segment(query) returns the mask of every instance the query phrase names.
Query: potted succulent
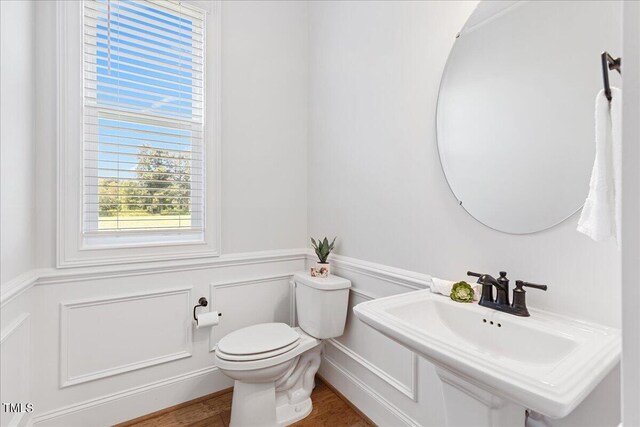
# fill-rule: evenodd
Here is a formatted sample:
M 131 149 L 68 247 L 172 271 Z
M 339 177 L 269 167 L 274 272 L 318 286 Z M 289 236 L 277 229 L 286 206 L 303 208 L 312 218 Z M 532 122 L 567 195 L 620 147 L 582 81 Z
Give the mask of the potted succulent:
M 312 247 L 313 247 L 318 258 L 318 261 L 314 267 L 311 267 L 310 272 L 311 276 L 316 277 L 327 277 L 330 273 L 330 266 L 327 260 L 328 256 L 334 248 L 336 236 L 330 244 L 326 236 L 324 239 L 318 239 L 317 241 L 313 238 L 311 238 Z

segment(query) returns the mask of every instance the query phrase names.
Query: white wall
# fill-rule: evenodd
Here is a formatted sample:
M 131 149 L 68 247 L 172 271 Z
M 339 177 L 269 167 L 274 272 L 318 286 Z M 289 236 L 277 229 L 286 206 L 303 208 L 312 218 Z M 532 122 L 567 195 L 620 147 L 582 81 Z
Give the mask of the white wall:
M 339 235 L 338 253 L 343 256 L 450 279 L 464 279 L 467 270 L 494 273 L 505 269 L 512 280 L 522 279 L 549 285 L 549 292 L 528 292 L 529 305 L 616 326 L 620 326 L 620 256 L 613 243 L 595 244 L 575 231 L 577 217 L 547 231 L 524 236 L 502 234 L 480 225 L 457 204 L 447 185 L 439 163 L 435 129 L 435 111 L 440 77 L 455 36 L 473 9 L 476 2 L 312 2 L 310 6 L 309 173 L 309 235 Z M 618 382 L 615 371 L 598 393 L 609 397 L 590 411 L 579 410 L 560 424 L 580 425 L 584 422 L 612 424 L 618 420 Z M 429 390 L 433 390 L 433 375 L 419 375 L 419 384 Z M 367 277 L 354 277 L 355 286 L 366 290 L 373 285 Z M 362 398 L 358 388 L 344 386 L 347 396 L 356 399 Z M 396 393 L 381 386 L 375 390 L 392 400 Z M 415 411 L 403 400 L 403 406 L 396 402 L 405 414 Z M 429 415 L 422 414 L 416 420 L 427 423 Z M 374 349 L 363 355 L 369 361 Z M 429 403 L 419 397 L 420 403 L 428 407 Z
M 29 271 L 34 265 L 34 174 L 34 123 L 35 115 L 33 110 L 34 28 L 34 3 L 30 1 L 10 1 L 0 3 L 1 22 L 0 29 L 0 61 L 3 65 L 1 75 L 0 135 L 1 147 L 1 180 L 3 188 L 1 195 L 1 215 L 0 282 L 3 288 L 11 280 Z
M 251 1 L 245 2 L 224 2 L 222 10 L 222 202 L 222 244 L 224 253 L 306 247 L 306 189 L 307 111 L 307 6 L 305 2 Z

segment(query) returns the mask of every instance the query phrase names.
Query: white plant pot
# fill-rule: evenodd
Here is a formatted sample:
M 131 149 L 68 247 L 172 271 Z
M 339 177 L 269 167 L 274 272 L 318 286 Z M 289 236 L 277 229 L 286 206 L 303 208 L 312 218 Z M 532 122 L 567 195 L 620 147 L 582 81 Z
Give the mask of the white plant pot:
M 328 262 L 324 263 L 317 262 L 316 265 L 310 268 L 310 275 L 313 277 L 320 277 L 322 278 L 327 277 L 330 273 L 330 265 Z

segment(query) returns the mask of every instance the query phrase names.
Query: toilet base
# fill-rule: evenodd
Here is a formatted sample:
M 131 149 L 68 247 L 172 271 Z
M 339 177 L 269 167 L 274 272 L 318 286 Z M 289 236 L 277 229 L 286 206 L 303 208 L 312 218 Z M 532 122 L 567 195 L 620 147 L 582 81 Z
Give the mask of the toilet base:
M 292 362 L 290 367 L 278 380 L 261 383 L 252 383 L 236 380 L 234 386 L 230 427 L 281 427 L 289 425 L 308 416 L 312 410 L 311 392 L 315 386 L 315 375 L 320 365 L 322 348 L 321 342 L 317 342 L 315 346 L 296 357 Z
M 255 426 L 268 427 L 283 427 L 294 423 L 308 416 L 312 410 L 312 402 L 309 397 L 297 403 L 292 403 L 278 399 L 282 402 L 276 406 L 276 396 L 274 383 L 250 384 L 235 381 L 233 396 L 230 426 L 235 427 Z
M 287 426 L 304 418 L 310 414 L 312 410 L 312 402 L 310 398 L 296 404 L 290 404 L 286 403 L 277 407 L 276 409 L 278 425 L 281 426 Z
M 274 382 L 260 383 L 246 383 L 236 380 L 234 385 L 230 426 L 237 427 L 253 426 L 276 427 L 280 425 L 277 421 L 276 413 L 274 410 L 276 403 L 276 398 Z

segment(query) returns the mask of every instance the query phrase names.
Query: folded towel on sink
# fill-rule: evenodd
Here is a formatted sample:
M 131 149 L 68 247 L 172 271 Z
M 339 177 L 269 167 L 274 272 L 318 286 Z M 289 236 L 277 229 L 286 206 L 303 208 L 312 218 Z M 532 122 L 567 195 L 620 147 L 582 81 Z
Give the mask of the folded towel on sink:
M 438 293 L 443 295 L 450 296 L 453 285 L 457 282 L 432 277 L 431 279 L 432 283 L 430 288 L 431 292 Z M 476 283 L 470 283 L 468 282 L 474 291 L 474 301 L 478 301 L 480 297 L 481 291 L 481 285 Z

